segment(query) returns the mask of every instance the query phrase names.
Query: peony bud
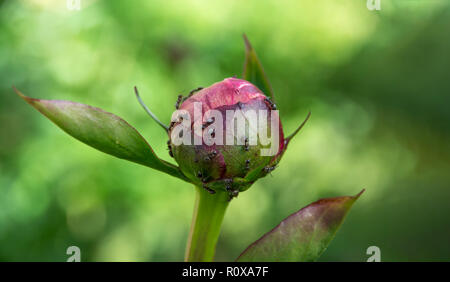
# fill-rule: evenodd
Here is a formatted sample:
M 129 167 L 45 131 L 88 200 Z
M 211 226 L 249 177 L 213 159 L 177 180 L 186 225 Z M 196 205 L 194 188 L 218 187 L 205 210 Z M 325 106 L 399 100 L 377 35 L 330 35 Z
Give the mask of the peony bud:
M 245 80 L 234 78 L 228 78 L 205 89 L 200 89 L 195 93 L 184 99 L 179 98 L 176 105 L 177 109 L 172 116 L 172 122 L 169 129 L 169 147 L 170 153 L 178 163 L 182 172 L 195 184 L 203 187 L 213 194 L 218 188 L 227 191 L 232 199 L 241 191 L 248 189 L 255 180 L 266 175 L 272 171 L 286 147 L 282 128 L 276 107 L 256 86 Z

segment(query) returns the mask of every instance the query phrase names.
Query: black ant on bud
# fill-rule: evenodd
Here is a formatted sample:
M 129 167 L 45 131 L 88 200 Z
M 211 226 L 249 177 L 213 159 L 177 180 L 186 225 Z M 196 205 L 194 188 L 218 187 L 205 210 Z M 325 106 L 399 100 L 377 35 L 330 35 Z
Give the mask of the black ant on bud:
M 204 184 L 208 182 L 208 180 L 209 176 L 204 173 L 200 171 L 197 172 L 197 177 L 201 179 L 201 182 L 205 183 Z
M 199 91 L 203 89 L 203 87 L 199 87 L 191 91 L 190 92 L 188 96 L 189 97 L 191 97 L 194 93 Z
M 211 128 L 208 132 L 213 139 L 215 136 L 215 129 Z
M 173 154 L 170 140 L 167 141 L 167 142 L 169 153 L 169 155 L 173 158 L 174 157 Z
M 276 167 L 277 166 L 266 166 L 265 165 L 264 170 L 265 173 L 269 173 L 273 171 Z
M 204 161 L 209 161 L 215 157 L 216 157 L 217 153 L 217 151 L 213 150 L 212 152 L 208 153 L 208 154 L 205 158 L 204 156 Z
M 232 179 L 225 179 L 224 181 L 226 190 L 229 191 L 231 190 L 232 185 L 231 185 L 233 181 Z
M 205 128 L 213 123 L 215 119 L 213 116 L 212 118 L 208 118 L 204 124 L 202 124 L 202 129 L 206 129 Z
M 175 104 L 175 108 L 178 110 L 180 106 L 183 99 L 183 95 L 180 94 L 180 96 L 179 94 L 177 100 Z
M 227 193 L 228 191 L 229 197 L 228 201 L 232 201 L 230 200 L 234 197 L 237 197 L 239 193 L 239 190 L 237 189 L 233 189 L 232 186 L 233 179 L 226 179 L 224 180 L 225 184 L 225 186 Z
M 215 157 L 216 157 L 217 153 L 217 152 L 218 151 L 214 150 L 208 154 L 208 157 L 211 159 Z
M 249 142 L 248 138 L 245 138 L 244 143 L 244 149 L 245 151 L 249 151 Z
M 203 188 L 211 194 L 215 194 L 216 192 L 216 191 L 204 185 L 203 184 Z
M 263 100 L 270 105 L 268 106 L 273 110 L 277 110 L 277 107 L 275 103 L 273 103 L 271 99 L 267 97 Z

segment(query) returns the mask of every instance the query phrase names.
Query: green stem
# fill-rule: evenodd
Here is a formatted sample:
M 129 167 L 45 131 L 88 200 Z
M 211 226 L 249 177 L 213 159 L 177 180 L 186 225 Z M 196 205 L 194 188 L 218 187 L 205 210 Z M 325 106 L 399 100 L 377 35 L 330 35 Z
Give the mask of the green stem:
M 209 194 L 204 188 L 196 186 L 196 198 L 191 228 L 185 255 L 185 261 L 189 262 L 194 261 L 212 261 L 215 253 L 215 248 L 220 232 L 221 225 L 223 220 L 226 209 L 229 203 L 227 193 L 218 191 L 216 194 Z

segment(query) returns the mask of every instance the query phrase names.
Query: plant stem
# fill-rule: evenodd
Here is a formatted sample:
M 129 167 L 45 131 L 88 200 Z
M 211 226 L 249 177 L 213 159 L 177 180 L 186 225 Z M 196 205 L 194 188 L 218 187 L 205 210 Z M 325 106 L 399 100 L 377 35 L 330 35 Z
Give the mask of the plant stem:
M 185 256 L 185 261 L 189 262 L 194 261 L 212 261 L 214 257 L 216 244 L 220 233 L 220 230 L 226 209 L 229 203 L 228 198 L 228 194 L 224 192 L 218 191 L 214 194 L 210 194 L 204 188 L 196 186 L 196 198 L 191 228 L 188 240 Z

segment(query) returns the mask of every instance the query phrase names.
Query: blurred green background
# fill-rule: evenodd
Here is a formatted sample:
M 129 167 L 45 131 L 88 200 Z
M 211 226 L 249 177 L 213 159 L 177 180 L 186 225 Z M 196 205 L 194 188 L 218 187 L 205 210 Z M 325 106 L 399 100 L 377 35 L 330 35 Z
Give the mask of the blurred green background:
M 0 1 L 0 261 L 66 261 L 66 248 L 72 245 L 80 247 L 82 261 L 182 261 L 192 213 L 195 190 L 185 183 L 162 173 L 100 153 L 68 136 L 16 96 L 11 89 L 12 83 L 27 95 L 38 98 L 71 100 L 100 107 L 121 116 L 140 131 L 162 158 L 170 160 L 166 148 L 166 134 L 141 109 L 134 97 L 133 86 L 137 85 L 144 100 L 163 121 L 168 124 L 177 95 L 242 73 L 244 50 L 241 34 L 245 32 L 253 44 L 272 83 L 286 134 L 291 133 L 311 109 L 312 118 L 292 143 L 278 169 L 233 200 L 226 215 L 216 254 L 218 261 L 234 260 L 244 248 L 296 210 L 320 198 L 355 194 L 365 187 L 366 191 L 355 206 L 320 261 L 366 261 L 368 246 L 379 246 L 382 261 L 450 261 L 450 147 L 450 69 L 450 1 L 381 0 L 381 11 L 368 11 L 365 0 L 201 1 L 143 1 L 81 0 L 81 11 L 68 11 L 65 0 Z

